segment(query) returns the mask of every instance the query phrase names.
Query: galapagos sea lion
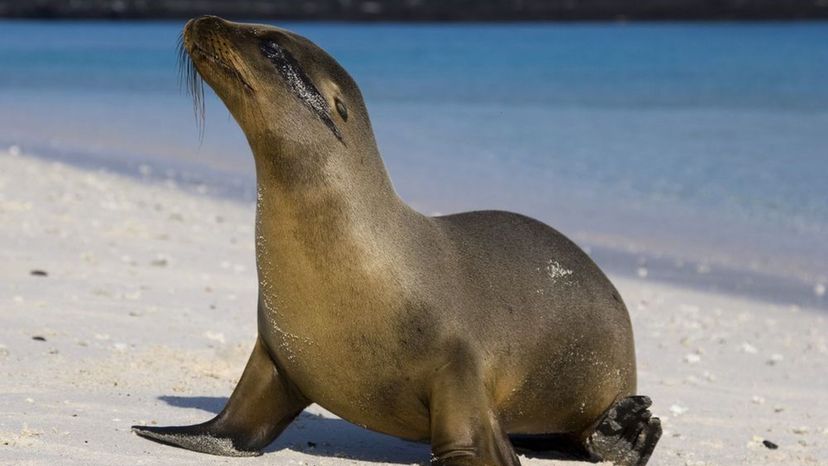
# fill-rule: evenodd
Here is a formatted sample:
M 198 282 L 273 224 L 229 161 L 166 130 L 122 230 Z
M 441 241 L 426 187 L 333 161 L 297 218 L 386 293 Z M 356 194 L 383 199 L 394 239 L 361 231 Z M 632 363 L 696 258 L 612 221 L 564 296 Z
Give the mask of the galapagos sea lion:
M 316 403 L 352 423 L 406 439 L 431 442 L 434 463 L 449 465 L 519 465 L 513 446 L 555 449 L 567 438 L 595 458 L 626 465 L 645 465 L 661 433 L 659 420 L 649 413 L 650 399 L 636 395 L 636 366 L 631 322 L 619 293 L 589 257 L 565 236 L 539 221 L 509 212 L 483 211 L 428 218 L 410 208 L 395 193 L 377 149 L 365 104 L 357 84 L 332 57 L 304 37 L 276 27 L 235 23 L 208 16 L 187 22 L 182 42 L 198 74 L 216 91 L 244 132 L 254 155 L 257 183 L 256 248 L 259 283 L 258 338 L 239 383 L 222 412 L 203 424 L 179 427 L 134 426 L 135 433 L 167 444 L 218 455 L 244 456 L 259 454 L 309 403 Z

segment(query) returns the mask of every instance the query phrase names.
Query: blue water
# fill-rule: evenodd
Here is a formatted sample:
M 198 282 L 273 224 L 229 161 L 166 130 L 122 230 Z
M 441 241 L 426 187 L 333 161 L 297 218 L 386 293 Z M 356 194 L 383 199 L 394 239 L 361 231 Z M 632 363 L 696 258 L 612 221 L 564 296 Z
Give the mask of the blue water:
M 540 218 L 588 245 L 754 273 L 802 283 L 805 289 L 828 279 L 828 59 L 828 23 L 388 25 L 314 24 L 280 24 L 311 38 L 337 58 L 361 85 L 384 158 L 399 193 L 417 208 L 429 213 L 493 207 L 521 211 Z M 200 142 L 188 99 L 178 91 L 175 46 L 182 23 L 68 23 L 0 22 L 0 142 L 70 161 L 130 169 L 138 162 L 185 171 L 210 171 L 214 185 L 230 179 L 244 198 L 252 189 L 252 161 L 240 131 L 214 96 L 208 96 L 207 131 Z

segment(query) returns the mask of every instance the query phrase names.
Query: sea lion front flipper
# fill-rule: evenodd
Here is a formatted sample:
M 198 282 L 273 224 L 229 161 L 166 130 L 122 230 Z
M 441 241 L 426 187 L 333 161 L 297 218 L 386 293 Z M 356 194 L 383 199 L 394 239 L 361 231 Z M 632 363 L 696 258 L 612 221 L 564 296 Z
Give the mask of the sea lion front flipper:
M 225 456 L 258 456 L 262 448 L 272 442 L 309 403 L 287 379 L 280 375 L 261 339 L 258 339 L 239 382 L 221 413 L 211 420 L 198 425 L 170 427 L 133 426 L 132 430 L 139 435 L 166 444 L 196 451 Z
M 441 367 L 435 375 L 429 399 L 429 409 L 431 434 L 432 464 L 440 466 L 519 466 L 520 463 L 505 432 L 501 429 L 497 417 L 492 410 L 479 369 L 473 364 L 477 359 L 459 344 L 457 350 L 452 352 L 453 361 Z
M 609 461 L 618 466 L 644 466 L 648 461 L 662 433 L 660 418 L 654 417 L 648 409 L 652 403 L 649 397 L 643 396 L 631 396 L 622 399 L 613 404 L 604 414 L 586 438 L 585 446 L 596 460 Z

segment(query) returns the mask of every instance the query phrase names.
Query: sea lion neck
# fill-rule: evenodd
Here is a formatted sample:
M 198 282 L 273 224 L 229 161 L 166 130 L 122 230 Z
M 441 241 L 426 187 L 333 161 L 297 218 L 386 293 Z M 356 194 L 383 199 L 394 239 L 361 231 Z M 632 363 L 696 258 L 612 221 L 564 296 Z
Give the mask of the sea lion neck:
M 281 140 L 262 143 L 250 142 L 254 157 L 258 190 L 268 195 L 264 198 L 270 207 L 299 208 L 306 202 L 324 195 L 334 195 L 351 208 L 388 209 L 400 209 L 407 208 L 402 200 L 398 197 L 375 145 L 371 144 L 364 148 L 356 147 L 318 146 Z
M 396 194 L 378 153 L 357 153 L 352 146 L 347 152 L 315 153 L 275 154 L 270 152 L 254 152 L 257 180 L 257 235 L 272 238 L 267 244 L 258 244 L 256 249 L 266 249 L 268 255 L 286 257 L 282 254 L 323 257 L 328 256 L 334 248 L 342 253 L 355 254 L 365 245 L 364 233 L 381 242 L 383 235 L 393 235 L 399 224 L 398 219 L 418 214 L 408 207 Z

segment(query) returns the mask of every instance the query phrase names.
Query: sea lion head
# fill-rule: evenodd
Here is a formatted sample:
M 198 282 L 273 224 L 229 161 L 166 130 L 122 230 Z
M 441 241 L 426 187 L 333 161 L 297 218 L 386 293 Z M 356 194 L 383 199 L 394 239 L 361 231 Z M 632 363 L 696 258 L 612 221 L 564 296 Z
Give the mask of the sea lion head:
M 376 147 L 366 109 L 359 88 L 351 77 L 329 54 L 307 39 L 284 29 L 266 25 L 233 23 L 211 15 L 189 20 L 184 29 L 182 44 L 182 57 L 190 59 L 187 78 L 193 90 L 197 105 L 203 105 L 198 79 L 200 75 L 223 101 L 246 135 L 256 158 L 275 162 L 283 169 L 293 167 L 306 175 L 328 159 L 338 154 L 376 152 Z

